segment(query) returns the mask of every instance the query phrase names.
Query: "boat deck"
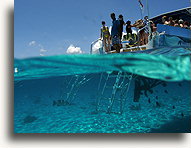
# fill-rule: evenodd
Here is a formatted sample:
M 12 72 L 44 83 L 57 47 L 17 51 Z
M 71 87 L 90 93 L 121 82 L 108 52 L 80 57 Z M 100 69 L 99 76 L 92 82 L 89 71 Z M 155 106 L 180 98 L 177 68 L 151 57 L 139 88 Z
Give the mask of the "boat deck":
M 128 52 L 132 52 L 143 51 L 147 49 L 147 46 L 145 45 L 141 46 L 137 46 L 128 48 L 124 48 L 120 49 L 120 53 Z M 116 50 L 112 50 L 112 51 L 107 52 L 107 54 L 117 53 Z

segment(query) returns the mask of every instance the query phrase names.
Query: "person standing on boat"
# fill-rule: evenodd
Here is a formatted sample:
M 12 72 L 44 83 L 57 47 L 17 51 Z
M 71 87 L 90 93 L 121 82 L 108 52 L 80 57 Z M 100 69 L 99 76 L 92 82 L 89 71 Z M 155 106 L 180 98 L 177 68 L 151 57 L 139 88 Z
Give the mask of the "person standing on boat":
M 147 15 L 146 17 L 145 15 L 144 20 L 140 20 L 139 23 L 138 27 L 139 29 L 139 45 L 146 45 L 148 42 L 149 30 L 150 24 L 150 20 L 149 20 Z
M 110 18 L 111 16 L 112 22 L 111 35 L 112 43 L 112 47 L 117 51 L 115 52 L 120 53 L 121 43 L 120 38 L 119 34 L 120 36 L 119 30 L 120 32 L 120 23 L 118 19 L 117 21 L 114 13 L 111 13 Z
M 149 27 L 151 27 L 150 24 L 150 19 L 149 21 L 148 16 L 145 16 L 144 19 L 144 26 L 145 24 L 144 30 L 143 39 L 143 43 L 145 46 L 148 42 L 149 31 Z
M 130 29 L 134 26 L 132 24 L 131 26 L 131 21 L 127 21 L 126 24 L 126 31 L 127 35 L 130 34 L 132 35 L 132 29 Z
M 132 27 L 138 27 L 136 25 L 138 24 L 134 23 L 136 24 L 131 24 L 131 21 L 129 19 L 126 23 L 126 32 L 127 34 L 131 34 L 132 36 Z
M 139 30 L 138 31 L 138 37 L 139 37 L 138 41 L 138 45 L 144 45 L 144 27 L 145 25 L 143 20 L 141 19 L 137 20 L 134 24 Z
M 118 19 L 120 24 L 119 29 L 119 33 L 120 41 L 122 39 L 123 27 L 124 24 L 125 26 L 125 23 L 123 19 L 123 15 L 120 14 Z
M 100 36 L 103 41 L 103 45 L 106 52 L 108 52 L 110 48 L 110 34 L 109 29 L 106 25 L 105 27 L 105 21 L 102 21 L 101 36 Z
M 126 36 L 126 40 L 135 40 L 133 41 L 134 43 L 132 44 L 136 44 L 137 43 L 136 38 L 133 34 L 132 31 L 132 27 L 136 27 L 136 25 L 135 24 L 131 24 L 131 21 L 128 20 L 126 23 L 126 31 L 127 35 Z

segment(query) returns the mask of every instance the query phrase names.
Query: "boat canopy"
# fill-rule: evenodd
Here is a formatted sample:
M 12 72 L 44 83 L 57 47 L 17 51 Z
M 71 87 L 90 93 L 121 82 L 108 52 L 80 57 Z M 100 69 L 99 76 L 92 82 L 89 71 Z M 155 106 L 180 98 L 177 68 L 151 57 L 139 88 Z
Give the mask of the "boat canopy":
M 156 24 L 162 24 L 162 17 L 165 16 L 169 17 L 173 17 L 173 19 L 182 19 L 184 21 L 190 22 L 191 24 L 191 7 L 187 7 L 187 8 L 180 9 L 173 11 L 161 14 L 150 19 Z

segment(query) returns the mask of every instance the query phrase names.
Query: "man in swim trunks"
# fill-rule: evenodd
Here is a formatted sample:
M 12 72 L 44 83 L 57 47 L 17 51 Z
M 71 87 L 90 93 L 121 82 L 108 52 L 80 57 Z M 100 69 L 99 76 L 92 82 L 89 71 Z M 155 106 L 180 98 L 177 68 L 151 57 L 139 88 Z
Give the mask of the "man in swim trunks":
M 143 39 L 143 43 L 145 46 L 148 42 L 149 31 L 150 21 L 148 18 L 148 16 L 145 16 L 144 18 L 144 22 L 143 22 L 145 26 L 144 27 L 144 32 Z
M 108 52 L 110 49 L 110 34 L 109 29 L 106 25 L 105 27 L 105 21 L 102 21 L 101 35 L 101 39 L 103 39 L 103 45 L 106 52 Z
M 121 43 L 120 38 L 119 34 L 120 36 L 119 30 L 120 32 L 120 23 L 118 19 L 117 21 L 114 13 L 110 13 L 112 14 L 110 15 L 112 20 L 112 23 L 111 36 L 113 48 L 115 49 L 117 53 L 120 53 Z

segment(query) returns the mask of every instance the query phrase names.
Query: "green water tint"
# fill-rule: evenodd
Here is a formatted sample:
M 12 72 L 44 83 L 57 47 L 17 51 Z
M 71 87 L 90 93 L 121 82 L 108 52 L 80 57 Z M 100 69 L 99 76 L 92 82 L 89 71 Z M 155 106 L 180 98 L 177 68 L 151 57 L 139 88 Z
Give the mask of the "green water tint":
M 158 79 L 168 81 L 174 81 L 191 80 L 190 69 L 190 56 L 176 56 L 176 57 L 160 55 L 138 54 L 112 54 L 108 55 L 64 55 L 44 57 L 40 57 L 24 59 L 21 60 L 15 59 L 14 67 L 15 71 L 14 75 L 15 81 L 19 80 L 38 79 L 46 78 L 50 77 L 72 75 L 82 74 L 99 73 L 105 72 L 120 71 L 127 72 L 150 78 Z

